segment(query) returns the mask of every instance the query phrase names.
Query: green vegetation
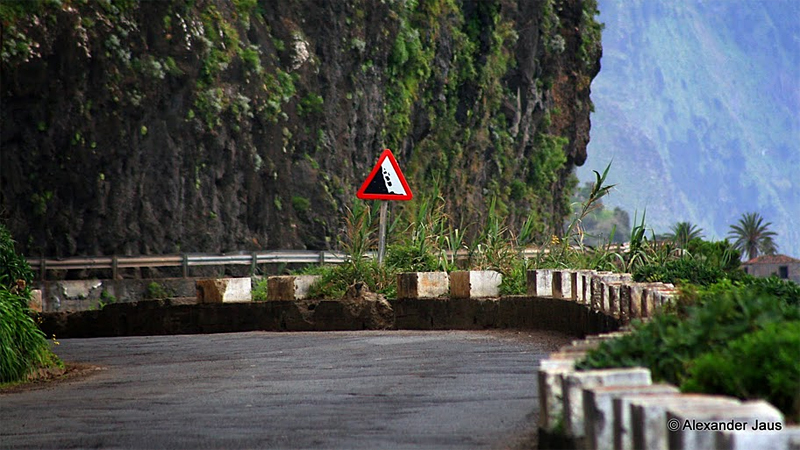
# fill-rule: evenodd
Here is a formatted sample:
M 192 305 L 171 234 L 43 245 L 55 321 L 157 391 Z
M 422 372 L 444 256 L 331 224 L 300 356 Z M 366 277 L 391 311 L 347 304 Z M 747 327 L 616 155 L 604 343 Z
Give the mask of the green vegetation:
M 637 323 L 632 334 L 604 343 L 578 364 L 581 369 L 642 366 L 650 368 L 655 380 L 666 381 L 681 386 L 682 391 L 724 394 L 746 399 L 763 398 L 774 404 L 791 420 L 800 421 L 800 346 L 800 328 L 796 325 L 800 317 L 800 287 L 793 283 L 775 279 L 747 278 L 739 283 L 725 279 L 705 287 L 685 287 L 675 312 L 659 314 L 647 323 Z
M 725 345 L 703 354 L 696 358 L 689 367 L 687 376 L 682 386 L 683 390 L 690 392 L 733 395 L 745 399 L 765 399 L 786 414 L 788 420 L 796 423 L 800 422 L 800 364 L 798 356 L 800 352 L 800 321 L 795 320 L 781 323 L 773 322 L 756 331 L 742 335 Z
M 146 299 L 164 299 L 169 298 L 174 296 L 174 292 L 172 292 L 160 283 L 156 282 L 152 282 L 147 285 L 145 296 Z
M 670 232 L 665 236 L 680 248 L 686 248 L 691 240 L 703 237 L 703 230 L 690 222 L 679 222 L 670 227 Z
M 581 226 L 584 244 L 592 247 L 608 242 L 620 244 L 625 242 L 630 235 L 631 231 L 630 216 L 628 212 L 618 207 L 612 210 L 605 207 L 601 200 L 581 221 Z M 572 198 L 573 208 L 581 205 L 588 199 L 594 183 L 588 182 L 581 187 L 577 188 Z M 578 210 L 572 213 L 577 214 Z
M 268 297 L 267 296 L 268 282 L 266 277 L 256 280 L 255 285 L 252 290 L 252 301 L 266 301 Z
M 641 282 L 660 282 L 677 284 L 690 283 L 703 286 L 707 286 L 716 282 L 725 277 L 724 272 L 720 269 L 707 264 L 700 260 L 689 257 L 683 257 L 679 259 L 668 261 L 663 264 L 646 264 L 636 269 L 633 274 L 634 281 Z
M 295 211 L 301 214 L 305 213 L 310 209 L 311 203 L 309 199 L 305 197 L 301 196 L 292 196 L 292 205 Z
M 61 362 L 51 351 L 44 333 L 38 327 L 28 306 L 30 295 L 30 284 L 33 278 L 32 272 L 25 259 L 15 251 L 13 238 L 4 226 L 0 223 L 0 383 L 5 383 L 19 381 L 34 375 L 37 370 L 60 366 Z

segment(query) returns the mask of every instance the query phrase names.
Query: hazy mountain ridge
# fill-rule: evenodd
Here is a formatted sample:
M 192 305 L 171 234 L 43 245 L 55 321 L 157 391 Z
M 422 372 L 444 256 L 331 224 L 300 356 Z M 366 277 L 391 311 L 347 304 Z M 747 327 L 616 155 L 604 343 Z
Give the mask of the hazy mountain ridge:
M 607 203 L 633 212 L 647 210 L 647 223 L 660 233 L 676 222 L 689 220 L 703 228 L 708 238 L 722 238 L 744 212 L 757 211 L 774 224 L 772 229 L 778 233 L 779 251 L 800 256 L 800 232 L 791 225 L 800 213 L 800 190 L 795 172 L 800 168 L 800 89 L 800 4 L 790 1 L 668 2 L 600 0 L 600 21 L 604 22 L 602 70 L 591 87 L 595 108 L 587 164 L 579 171 L 580 179 L 589 180 L 591 170 L 600 170 L 613 158 L 609 180 L 619 185 Z

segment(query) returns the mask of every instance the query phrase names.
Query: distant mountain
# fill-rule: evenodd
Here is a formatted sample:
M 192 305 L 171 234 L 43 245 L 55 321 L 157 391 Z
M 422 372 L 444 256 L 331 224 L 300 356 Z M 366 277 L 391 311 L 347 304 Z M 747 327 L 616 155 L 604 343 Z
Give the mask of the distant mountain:
M 691 221 L 704 229 L 706 238 L 724 239 L 730 226 L 745 212 L 756 211 L 772 222 L 780 252 L 800 256 L 800 144 L 800 2 L 789 0 L 668 1 L 664 0 L 599 0 L 599 21 L 604 22 L 602 70 L 592 84 L 594 109 L 587 163 L 577 171 L 581 181 L 593 180 L 591 170 L 601 171 L 612 160 L 609 181 L 619 186 L 605 202 L 607 206 L 647 213 L 647 223 L 659 234 L 678 221 Z

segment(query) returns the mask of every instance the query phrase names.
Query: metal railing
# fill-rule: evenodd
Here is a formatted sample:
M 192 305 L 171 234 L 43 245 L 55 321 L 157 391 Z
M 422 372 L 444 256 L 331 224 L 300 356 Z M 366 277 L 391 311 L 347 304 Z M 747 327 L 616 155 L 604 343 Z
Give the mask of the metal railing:
M 289 250 L 273 250 L 248 253 L 224 254 L 193 254 L 150 256 L 116 256 L 53 258 L 27 258 L 28 262 L 34 270 L 38 270 L 40 279 L 45 279 L 47 271 L 68 270 L 111 270 L 113 279 L 117 279 L 118 269 L 168 267 L 182 267 L 183 278 L 189 277 L 190 267 L 201 266 L 250 265 L 251 276 L 256 274 L 258 264 L 339 264 L 348 260 L 347 253 L 336 251 Z M 547 250 L 530 248 L 520 251 L 523 257 L 532 258 Z M 469 253 L 465 250 L 456 252 L 455 260 L 469 259 Z M 365 257 L 376 258 L 376 252 L 365 253 Z M 452 258 L 454 253 L 448 250 L 447 257 Z M 626 249 L 624 245 L 617 249 Z
M 38 270 L 40 279 L 45 279 L 47 271 L 68 270 L 112 270 L 112 277 L 116 279 L 120 269 L 135 268 L 182 267 L 183 277 L 189 277 L 190 267 L 201 266 L 251 265 L 251 274 L 255 274 L 259 264 L 319 264 L 332 263 L 337 264 L 346 261 L 347 255 L 341 252 L 329 251 L 285 250 L 276 250 L 248 253 L 207 255 L 209 254 L 194 254 L 151 256 L 113 256 L 91 257 L 49 258 L 28 258 L 27 260 L 33 270 Z

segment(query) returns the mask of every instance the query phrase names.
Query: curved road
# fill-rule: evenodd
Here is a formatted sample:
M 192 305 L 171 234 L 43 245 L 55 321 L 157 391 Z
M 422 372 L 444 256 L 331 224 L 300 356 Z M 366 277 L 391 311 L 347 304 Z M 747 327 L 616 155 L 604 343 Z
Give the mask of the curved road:
M 102 366 L 87 377 L 20 392 L 0 394 L 0 448 L 54 448 L 227 449 L 487 449 L 530 448 L 535 439 L 538 398 L 535 373 L 538 361 L 570 339 L 563 335 L 537 332 L 461 332 L 366 331 L 362 332 L 295 333 L 259 332 L 228 334 L 81 339 L 64 339 L 55 350 L 62 359 Z

